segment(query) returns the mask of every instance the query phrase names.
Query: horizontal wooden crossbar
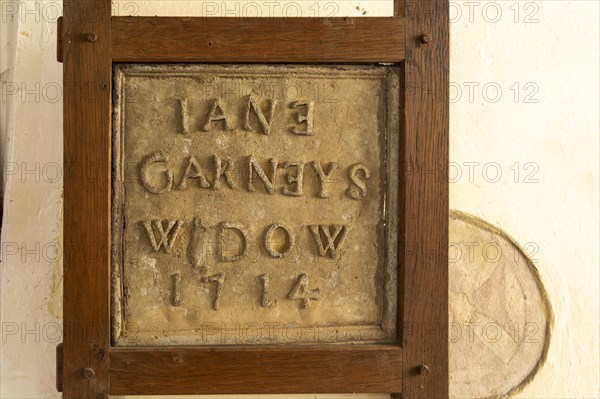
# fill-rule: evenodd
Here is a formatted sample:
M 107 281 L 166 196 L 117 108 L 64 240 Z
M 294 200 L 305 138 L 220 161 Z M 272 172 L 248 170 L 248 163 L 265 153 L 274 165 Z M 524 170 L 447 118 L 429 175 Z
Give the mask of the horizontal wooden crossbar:
M 404 25 L 399 18 L 341 18 L 327 19 L 305 18 L 213 18 L 131 17 L 114 17 L 112 21 L 112 53 L 114 62 L 310 62 L 398 62 L 403 60 Z
M 396 345 L 323 345 L 319 346 L 273 347 L 214 347 L 208 348 L 196 347 L 146 348 L 111 348 L 110 353 L 110 395 L 142 395 L 231 394 L 242 392 L 258 394 L 313 393 L 379 393 L 400 392 L 402 384 L 402 349 Z
M 228 18 L 203 17 L 111 17 L 112 45 L 111 54 L 113 62 L 190 62 L 289 63 L 400 62 L 404 60 L 404 19 L 399 17 L 377 18 Z M 62 35 L 59 31 L 58 57 L 61 61 Z

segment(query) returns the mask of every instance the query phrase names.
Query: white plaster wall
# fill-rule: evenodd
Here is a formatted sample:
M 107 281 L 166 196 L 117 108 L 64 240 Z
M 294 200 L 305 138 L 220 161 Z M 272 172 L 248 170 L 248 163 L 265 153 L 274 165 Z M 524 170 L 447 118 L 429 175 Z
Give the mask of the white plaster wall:
M 509 9 L 515 2 L 500 2 L 503 15 L 498 23 L 487 22 L 482 16 L 483 5 L 475 9 L 474 22 L 470 24 L 468 10 L 461 1 L 462 19 L 451 26 L 451 81 L 463 87 L 462 98 L 452 93 L 453 101 L 450 108 L 451 157 L 454 167 L 450 169 L 451 178 L 450 207 L 474 214 L 504 229 L 523 246 L 530 242 L 527 253 L 539 248 L 533 256 L 555 313 L 555 325 L 547 362 L 533 381 L 518 397 L 525 398 L 599 398 L 599 286 L 598 227 L 599 73 L 599 4 L 595 1 L 531 1 L 539 9 L 534 17 L 539 22 L 524 23 L 524 18 L 537 8 L 524 9 L 527 2 L 519 2 L 520 22 L 515 23 L 513 11 Z M 483 97 L 482 87 L 495 82 L 502 90 L 502 97 L 493 104 L 493 89 L 488 87 L 488 101 Z M 478 82 L 472 103 L 468 95 L 467 82 Z M 498 164 L 503 176 L 496 182 L 495 165 L 483 167 L 493 162 Z M 525 103 L 524 95 L 532 93 L 536 87 L 540 89 L 530 100 L 538 103 Z M 469 177 L 468 162 L 480 162 L 479 166 L 473 165 L 473 179 Z M 515 102 L 515 81 L 520 87 L 520 100 Z M 518 161 L 520 172 L 516 180 L 513 169 Z M 462 177 L 458 177 L 456 165 L 462 168 Z M 523 90 L 528 81 L 534 86 Z M 533 177 L 526 177 L 539 168 Z
M 451 207 L 475 214 L 506 230 L 521 244 L 537 250 L 534 257 L 553 306 L 556 319 L 547 364 L 518 398 L 600 398 L 599 373 L 599 312 L 598 199 L 599 95 L 598 91 L 599 9 L 598 1 L 534 1 L 452 2 L 451 51 Z M 0 275 L 0 398 L 51 398 L 60 396 L 54 391 L 54 346 L 61 340 L 57 334 L 62 312 L 60 293 L 62 260 L 55 250 L 62 242 L 62 176 L 57 176 L 56 164 L 62 161 L 62 104 L 56 90 L 61 81 L 61 65 L 55 61 L 56 11 L 61 4 L 53 1 L 1 1 L 0 49 L 2 81 L 0 127 L 5 186 Z M 256 10 L 235 2 L 121 1 L 114 3 L 115 15 L 198 15 L 217 12 L 256 15 Z M 304 16 L 325 15 L 390 15 L 391 1 L 302 2 L 300 7 Z M 258 1 L 262 15 L 296 15 L 297 8 L 282 2 L 269 7 Z M 502 96 L 494 99 L 496 88 L 502 89 Z M 519 99 L 514 98 L 518 83 Z
M 0 97 L 2 108 L 2 141 L 4 193 L 4 214 L 1 239 L 0 306 L 0 398 L 23 397 L 37 398 L 54 396 L 54 348 L 61 339 L 61 306 L 59 293 L 61 261 L 57 243 L 61 242 L 62 198 L 61 162 L 62 158 L 62 104 L 60 96 L 62 77 L 61 66 L 55 62 L 56 18 L 42 12 L 41 3 L 1 1 L 0 5 L 2 30 L 2 69 L 7 71 L 2 82 Z M 45 13 L 53 11 L 46 7 Z
M 503 6 L 504 16 L 498 24 L 488 23 L 477 13 L 473 24 L 463 15 L 462 21 L 452 25 L 451 80 L 463 86 L 463 96 L 451 105 L 451 160 L 461 166 L 463 174 L 451 187 L 450 206 L 478 215 L 508 232 L 522 245 L 531 242 L 530 249 L 539 248 L 534 257 L 555 312 L 555 325 L 547 362 L 535 379 L 519 396 L 523 398 L 600 398 L 598 367 L 599 292 L 598 225 L 598 141 L 599 137 L 598 70 L 598 1 L 540 1 L 535 23 L 514 23 L 512 11 Z M 494 81 L 503 89 L 503 96 L 496 104 L 486 100 L 477 89 L 472 103 L 465 92 L 464 82 L 478 82 L 481 86 Z M 540 90 L 532 99 L 538 103 L 525 103 L 523 95 L 533 90 L 522 90 L 528 81 Z M 489 167 L 487 176 L 482 167 L 491 162 L 499 163 L 503 176 L 495 183 L 494 167 Z M 509 87 L 520 82 L 521 98 L 517 103 Z M 480 162 L 470 181 L 465 162 Z M 519 162 L 520 173 L 517 179 L 510 167 Z M 526 176 L 539 168 L 532 180 Z M 526 14 L 521 6 L 521 22 Z

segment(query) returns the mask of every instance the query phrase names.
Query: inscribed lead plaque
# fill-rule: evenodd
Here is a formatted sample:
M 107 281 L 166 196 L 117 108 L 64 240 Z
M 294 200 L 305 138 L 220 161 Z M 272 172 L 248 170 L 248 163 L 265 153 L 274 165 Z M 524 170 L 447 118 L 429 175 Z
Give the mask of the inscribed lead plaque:
M 216 65 L 130 65 L 115 66 L 113 145 L 113 271 L 112 304 L 113 342 L 118 345 L 242 344 L 390 342 L 396 339 L 397 289 L 397 213 L 399 80 L 397 68 L 386 66 Z

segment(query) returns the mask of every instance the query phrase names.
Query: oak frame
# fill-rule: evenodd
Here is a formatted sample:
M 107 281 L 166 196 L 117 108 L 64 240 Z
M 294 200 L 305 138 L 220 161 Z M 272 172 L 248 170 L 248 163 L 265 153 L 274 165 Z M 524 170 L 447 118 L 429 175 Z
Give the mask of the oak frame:
M 396 2 L 396 17 L 384 18 L 231 18 L 112 17 L 110 0 L 92 2 L 65 2 L 59 45 L 64 63 L 64 163 L 69 173 L 64 174 L 64 364 L 60 371 L 64 398 L 107 398 L 109 394 L 182 394 L 391 392 L 402 398 L 439 398 L 448 397 L 448 278 L 447 255 L 448 219 L 448 0 L 426 0 L 415 2 Z M 399 334 L 398 345 L 325 345 L 321 346 L 117 348 L 110 343 L 111 109 L 112 62 L 190 62 L 399 63 L 404 73 L 404 91 L 399 112 L 401 121 L 399 239 Z M 244 36 L 238 41 L 234 32 L 244 30 Z M 278 34 L 267 39 L 269 32 Z

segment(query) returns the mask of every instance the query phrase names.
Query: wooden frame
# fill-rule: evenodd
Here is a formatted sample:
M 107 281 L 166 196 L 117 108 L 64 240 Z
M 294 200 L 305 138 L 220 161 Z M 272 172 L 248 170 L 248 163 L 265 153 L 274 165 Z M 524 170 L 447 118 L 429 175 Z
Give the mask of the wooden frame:
M 388 18 L 276 19 L 129 17 L 111 17 L 111 1 L 101 0 L 88 7 L 82 2 L 65 2 L 58 47 L 64 61 L 64 159 L 65 165 L 64 218 L 64 365 L 58 370 L 64 398 L 106 398 L 110 394 L 182 394 L 390 392 L 406 398 L 439 398 L 448 397 L 447 308 L 448 160 L 448 0 L 405 1 L 404 11 L 396 1 L 396 16 Z M 400 111 L 402 128 L 399 226 L 400 293 L 399 338 L 397 345 L 324 345 L 320 346 L 116 348 L 110 344 L 110 294 L 111 102 L 112 62 L 181 62 L 400 63 L 404 72 L 404 94 Z

